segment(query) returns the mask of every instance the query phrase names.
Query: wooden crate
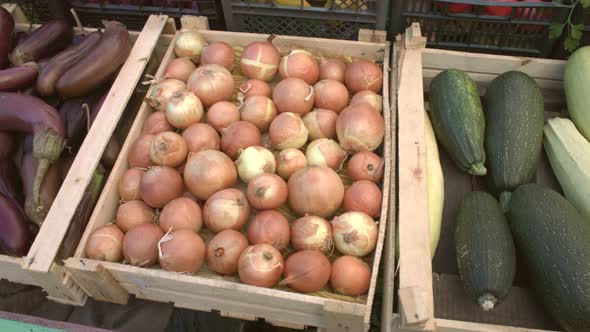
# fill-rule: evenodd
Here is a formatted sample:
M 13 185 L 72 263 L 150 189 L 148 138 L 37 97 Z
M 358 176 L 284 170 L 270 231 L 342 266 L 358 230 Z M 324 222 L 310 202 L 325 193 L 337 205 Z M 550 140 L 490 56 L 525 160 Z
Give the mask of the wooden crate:
M 384 146 L 385 172 L 383 187 L 383 201 L 378 240 L 373 260 L 371 285 L 368 295 L 364 299 L 346 298 L 333 294 L 320 296 L 296 293 L 282 289 L 266 289 L 239 283 L 236 277 L 224 277 L 202 270 L 195 275 L 180 274 L 156 269 L 142 268 L 116 263 L 103 262 L 85 258 L 84 248 L 90 233 L 98 227 L 114 220 L 119 201 L 117 186 L 119 179 L 128 168 L 127 157 L 131 145 L 140 135 L 144 122 L 153 109 L 146 103 L 142 104 L 139 112 L 94 212 L 74 258 L 67 259 L 66 266 L 75 281 L 92 297 L 99 300 L 126 304 L 130 293 L 139 298 L 172 303 L 178 307 L 207 311 L 219 311 L 221 315 L 250 320 L 261 318 L 274 325 L 295 328 L 310 326 L 325 328 L 331 331 L 362 331 L 368 329 L 370 316 L 387 220 L 387 210 L 389 199 L 390 165 L 395 162 L 392 152 L 388 88 L 389 62 L 389 44 L 278 36 L 272 42 L 284 53 L 295 48 L 302 48 L 328 56 L 348 56 L 372 59 L 383 63 L 384 80 L 383 105 L 386 127 Z M 268 35 L 215 31 L 200 31 L 209 42 L 224 41 L 237 48 L 243 47 L 252 42 L 265 40 Z M 175 57 L 172 46 L 166 53 L 156 77 L 161 76 L 169 62 Z M 380 38 L 378 34 L 369 32 L 362 34 Z
M 0 255 L 0 278 L 19 283 L 40 286 L 46 291 L 49 299 L 65 304 L 82 305 L 86 302 L 87 296 L 73 281 L 67 274 L 62 262 L 55 261 L 57 254 L 76 208 L 108 142 L 115 129 L 124 110 L 151 56 L 162 31 L 168 20 L 167 16 L 151 16 L 142 32 L 130 32 L 134 46 L 128 59 L 121 69 L 120 74 L 114 82 L 103 107 L 109 111 L 100 112 L 77 155 L 75 160 L 47 216 L 26 257 L 15 257 Z M 17 30 L 34 30 L 40 26 L 29 24 L 19 7 L 14 4 L 5 4 L 4 7 L 14 15 Z
M 399 244 L 399 261 L 395 260 L 396 239 L 395 226 L 389 227 L 385 247 L 384 296 L 382 310 L 382 331 L 478 331 L 548 331 L 561 329 L 549 317 L 528 286 L 521 261 L 519 265 L 514 285 L 507 299 L 492 312 L 484 313 L 466 295 L 458 275 L 453 238 L 454 224 L 459 203 L 467 192 L 485 189 L 484 180 L 459 171 L 441 146 L 439 149 L 445 184 L 445 199 L 441 235 L 435 259 L 431 260 L 429 248 L 428 197 L 425 171 L 424 113 L 428 108 L 428 97 L 431 79 L 445 69 L 455 68 L 465 71 L 477 84 L 480 95 L 484 94 L 489 83 L 500 74 L 512 70 L 522 71 L 534 78 L 541 88 L 544 97 L 546 117 L 564 116 L 566 107 L 563 86 L 564 61 L 460 52 L 424 48 L 425 40 L 421 35 L 419 26 L 416 22 L 403 35 L 398 37 L 392 53 L 393 65 L 391 103 L 393 108 L 397 106 L 398 122 L 398 173 L 399 203 L 397 212 L 393 204 L 390 210 L 390 220 L 398 220 Z M 544 152 L 537 173 L 536 182 L 560 190 Z M 399 284 L 395 286 L 394 277 L 399 276 Z

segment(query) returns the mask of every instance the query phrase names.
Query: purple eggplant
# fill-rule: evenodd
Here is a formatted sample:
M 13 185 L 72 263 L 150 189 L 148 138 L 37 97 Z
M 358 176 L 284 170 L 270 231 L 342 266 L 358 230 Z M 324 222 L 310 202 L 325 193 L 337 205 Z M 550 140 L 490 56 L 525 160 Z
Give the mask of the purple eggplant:
M 23 256 L 26 254 L 30 240 L 30 234 L 23 215 L 15 200 L 12 199 L 1 193 L 0 194 L 0 250 L 9 255 L 19 257 Z
M 0 6 L 0 69 L 6 68 L 8 64 L 8 55 L 10 51 L 12 44 L 12 35 L 15 27 L 15 23 L 13 18 L 11 14 L 4 8 Z
M 73 33 L 72 27 L 66 20 L 53 20 L 43 25 L 30 34 L 24 41 L 15 47 L 9 55 L 9 59 L 13 65 L 19 66 L 25 63 L 38 60 L 50 56 L 54 55 L 69 45 L 72 39 Z
M 33 86 L 38 75 L 38 67 L 33 61 L 22 66 L 9 68 L 8 69 L 0 70 L 0 92 L 14 92 L 23 90 Z

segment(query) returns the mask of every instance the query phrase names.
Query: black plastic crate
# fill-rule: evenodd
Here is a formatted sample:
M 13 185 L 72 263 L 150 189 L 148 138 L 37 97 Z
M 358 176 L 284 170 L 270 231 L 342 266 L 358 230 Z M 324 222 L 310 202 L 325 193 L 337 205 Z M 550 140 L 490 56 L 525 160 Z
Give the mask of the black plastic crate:
M 413 22 L 419 22 L 429 47 L 502 54 L 537 56 L 549 56 L 557 40 L 549 39 L 549 26 L 553 23 L 564 23 L 571 10 L 572 5 L 553 2 L 507 2 L 472 0 L 401 0 L 393 2 L 391 29 L 394 34 L 400 33 Z M 466 5 L 468 8 L 458 8 L 457 5 Z
M 215 0 L 124 0 L 70 0 L 70 5 L 76 12 L 84 26 L 98 27 L 102 27 L 102 20 L 116 20 L 123 23 L 131 30 L 141 30 L 149 16 L 153 14 L 164 14 L 176 19 L 177 27 L 180 27 L 180 16 L 185 15 L 206 16 L 212 29 L 222 29 L 224 24 L 219 20 L 222 16 L 220 9 Z
M 222 0 L 224 16 L 228 30 L 233 31 L 313 37 L 356 40 L 359 28 L 385 30 L 388 16 L 389 1 L 382 0 L 249 0 Z

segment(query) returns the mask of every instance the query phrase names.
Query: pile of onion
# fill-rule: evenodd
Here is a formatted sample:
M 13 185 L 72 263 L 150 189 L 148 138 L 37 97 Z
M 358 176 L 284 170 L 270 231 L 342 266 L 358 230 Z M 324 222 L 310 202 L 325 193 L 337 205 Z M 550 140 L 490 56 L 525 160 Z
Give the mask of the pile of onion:
M 145 122 L 142 130 L 142 134 L 148 134 L 155 135 L 165 131 L 173 131 L 174 127 L 170 124 L 166 118 L 166 113 L 162 111 L 156 111 L 149 115 Z
M 176 167 L 183 163 L 187 155 L 188 151 L 185 140 L 178 134 L 174 132 L 162 132 L 162 133 L 155 135 L 150 145 L 150 157 L 153 163 L 160 166 L 165 166 Z
M 239 121 L 233 123 L 221 131 L 222 135 L 221 140 L 221 148 L 223 152 L 233 159 L 237 158 L 241 150 L 251 146 L 258 146 L 262 145 L 262 138 L 259 129 L 251 123 L 246 121 Z
M 276 170 L 278 175 L 282 177 L 283 179 L 288 180 L 292 174 L 301 169 L 307 166 L 307 161 L 305 155 L 300 150 L 293 148 L 287 148 L 280 152 L 277 158 L 277 165 Z
M 149 103 L 155 110 L 160 111 L 165 111 L 167 107 L 169 99 L 174 93 L 185 90 L 187 88 L 186 84 L 182 81 L 175 79 L 166 79 L 153 85 L 149 95 L 146 98 Z
M 237 172 L 233 163 L 229 157 L 220 151 L 212 150 L 204 150 L 199 153 L 190 153 L 184 170 L 184 178 L 185 184 L 188 190 L 199 199 L 205 200 L 215 193 L 223 189 L 231 187 L 237 180 Z
M 124 234 L 117 226 L 113 224 L 104 225 L 93 231 L 89 237 L 85 248 L 86 256 L 90 259 L 111 262 L 116 262 L 121 260 L 122 256 L 122 243 Z
M 248 183 L 255 177 L 264 173 L 274 173 L 276 169 L 276 163 L 275 158 L 271 151 L 261 146 L 249 146 L 241 152 L 239 157 L 235 162 L 239 177 L 243 182 Z
M 321 58 L 319 66 L 319 79 L 321 80 L 328 79 L 332 79 L 343 83 L 345 79 L 346 65 L 343 61 L 334 58 L 330 59 Z
M 370 105 L 377 111 L 381 113 L 382 111 L 382 96 L 381 96 L 373 91 L 369 90 L 362 90 L 353 95 L 350 101 L 350 105 L 358 104 L 362 103 L 366 103 Z
M 176 272 L 193 273 L 197 272 L 203 264 L 205 259 L 205 244 L 201 237 L 191 230 L 184 229 L 180 229 L 164 236 L 158 243 L 159 258 L 158 258 L 160 266 L 163 270 Z
M 308 293 L 316 292 L 322 289 L 329 282 L 331 271 L 331 266 L 329 260 L 320 252 L 312 250 L 303 250 L 295 253 L 289 256 L 285 262 L 284 274 L 284 278 L 278 285 L 287 285 L 297 291 Z
M 232 229 L 227 229 L 220 232 L 213 237 L 208 244 L 206 250 L 207 264 L 210 269 L 219 274 L 224 275 L 233 275 L 237 273 L 238 269 L 238 261 L 241 254 L 245 251 L 248 246 L 248 241 L 242 233 Z
M 272 245 L 279 250 L 283 250 L 286 249 L 290 241 L 290 228 L 288 220 L 280 213 L 274 210 L 267 210 L 257 213 L 256 215 L 250 223 L 247 230 L 248 240 L 253 244 L 267 243 Z
M 298 78 L 286 78 L 281 81 L 274 87 L 273 92 L 272 99 L 279 113 L 291 112 L 303 116 L 309 112 L 313 107 L 315 99 L 313 87 L 302 80 Z
M 231 124 L 240 120 L 240 114 L 237 107 L 233 103 L 226 101 L 221 101 L 214 104 L 208 109 L 207 114 L 207 123 L 218 131 L 220 131 L 227 127 Z
M 272 89 L 269 84 L 264 81 L 256 79 L 249 79 L 240 84 L 239 91 L 243 94 L 243 98 L 246 99 L 252 96 L 265 96 L 271 99 L 272 93 Z
M 153 223 L 156 217 L 155 216 L 153 209 L 146 204 L 142 201 L 138 200 L 133 200 L 120 205 L 117 211 L 116 220 L 116 225 L 125 233 L 134 227 L 143 224 L 149 223 Z
M 383 140 L 385 128 L 384 120 L 380 113 L 376 112 L 369 104 L 356 104 L 347 107 L 340 113 L 336 122 L 336 131 L 341 147 L 349 153 L 353 153 L 361 151 L 372 151 L 378 148 Z
M 347 69 L 345 75 L 345 83 L 349 90 L 354 93 L 364 90 L 370 90 L 377 93 L 381 92 L 383 81 L 383 74 L 381 68 L 373 62 L 368 60 L 357 60 L 350 64 Z
M 166 117 L 169 123 L 176 128 L 183 129 L 187 128 L 191 125 L 200 122 L 204 114 L 203 107 L 198 97 L 188 90 L 183 90 L 175 93 L 170 97 L 166 109 Z
M 197 233 L 201 230 L 203 221 L 202 220 L 202 212 L 200 207 L 196 202 L 189 198 L 183 197 L 179 197 L 166 204 L 159 215 L 159 225 L 165 233 L 171 229 L 176 230 L 187 229 Z
M 308 52 L 300 49 L 298 50 L 293 50 L 287 55 L 282 58 L 279 67 L 279 73 L 282 79 L 292 77 L 304 80 L 307 84 L 312 85 L 318 81 L 319 77 L 319 66 L 314 56 Z
M 240 230 L 247 220 L 250 213 L 250 206 L 244 194 L 239 190 L 233 188 L 229 188 L 217 192 L 208 198 L 203 208 L 203 217 L 206 227 L 210 230 L 216 233 L 226 229 L 231 229 Z
M 265 96 L 251 96 L 245 100 L 244 104 L 240 107 L 240 117 L 242 121 L 247 121 L 253 124 L 262 132 L 266 131 L 272 121 L 277 115 L 277 110 L 272 100 Z
M 140 184 L 140 196 L 145 203 L 154 208 L 162 208 L 169 202 L 174 199 L 181 196 L 183 191 L 183 182 L 182 178 L 176 169 L 166 166 L 154 166 L 149 168 L 142 178 Z
M 219 135 L 215 129 L 211 126 L 207 124 L 203 123 L 195 123 L 189 127 L 183 132 L 182 136 L 186 143 L 188 151 L 194 153 L 199 152 L 203 150 L 220 150 L 220 139 Z
M 310 214 L 322 217 L 329 217 L 339 208 L 343 200 L 344 192 L 344 186 L 341 179 L 335 171 L 327 167 L 313 166 L 309 166 L 299 170 L 290 177 L 288 183 L 288 201 L 293 211 L 300 215 Z
M 272 40 L 276 36 L 272 35 L 265 42 L 254 42 L 247 45 L 242 54 L 240 62 L 240 68 L 243 74 L 252 79 L 257 79 L 268 82 L 274 78 L 277 72 L 279 63 L 281 59 L 278 49 L 272 44 Z
M 343 83 L 335 80 L 328 79 L 317 82 L 314 86 L 314 99 L 315 107 L 327 109 L 334 111 L 337 113 L 341 112 L 349 103 L 350 96 L 346 87 Z
M 235 52 L 233 48 L 228 44 L 224 42 L 215 42 L 205 47 L 201 55 L 201 64 L 217 64 L 222 66 L 231 71 L 235 61 Z
M 309 138 L 312 140 L 323 138 L 334 138 L 336 135 L 336 122 L 338 115 L 334 112 L 330 110 L 320 108 L 313 111 L 307 114 L 303 119 L 303 121 L 309 133 Z
M 300 116 L 294 113 L 282 113 L 274 119 L 269 128 L 269 133 L 270 141 L 273 147 L 279 150 L 283 150 L 289 148 L 299 149 L 306 144 L 308 137 L 308 131 Z
M 240 280 L 247 284 L 262 287 L 274 287 L 278 282 L 283 272 L 284 262 L 280 252 L 273 246 L 269 244 L 263 243 L 250 246 L 241 254 L 238 263 L 238 272 Z
M 176 39 L 174 46 L 175 55 L 179 58 L 186 57 L 190 58 L 195 64 L 200 64 L 201 55 L 207 43 L 204 37 L 199 33 L 197 29 L 190 29 L 180 33 Z
M 187 88 L 196 95 L 204 106 L 208 107 L 220 101 L 229 101 L 233 95 L 234 89 L 234 81 L 230 72 L 223 66 L 215 64 L 209 64 L 207 65 L 203 65 L 196 69 L 190 76 L 187 84 Z
M 333 262 L 331 270 L 330 283 L 332 288 L 338 293 L 350 296 L 358 296 L 364 294 L 369 290 L 371 278 L 371 272 L 369 266 L 359 258 L 351 256 L 341 256 Z
M 384 160 L 373 152 L 365 151 L 355 153 L 349 161 L 347 167 L 347 173 L 353 181 L 368 180 L 378 184 L 382 179 L 384 174 Z
M 159 226 L 151 223 L 139 225 L 131 229 L 124 235 L 122 249 L 125 259 L 130 265 L 142 267 L 153 265 L 158 262 L 158 243 L 164 235 L 164 233 Z
M 132 145 L 129 151 L 128 156 L 128 163 L 130 168 L 136 168 L 134 167 L 142 168 L 146 168 L 155 164 L 151 161 L 150 152 L 150 148 L 154 135 L 146 134 L 139 137 Z
M 258 210 L 276 209 L 285 204 L 287 200 L 288 188 L 286 183 L 282 178 L 275 174 L 271 173 L 264 173 L 255 177 L 248 183 L 247 192 L 247 196 L 248 200 L 253 207 Z
M 367 255 L 375 248 L 378 234 L 378 228 L 376 223 L 370 216 L 363 212 L 353 211 L 342 214 L 334 218 L 332 222 L 334 241 L 335 245 L 339 252 L 348 255 L 359 257 Z
M 123 175 L 119 181 L 118 188 L 119 195 L 121 201 L 125 202 L 140 199 L 139 191 L 139 187 L 142 176 L 146 172 L 142 169 L 136 168 L 131 168 L 126 171 Z
M 311 142 L 307 147 L 306 154 L 307 164 L 310 166 L 323 166 L 328 167 L 337 171 L 341 169 L 343 164 L 348 154 L 340 147 L 336 141 L 326 138 L 321 138 Z
M 172 60 L 168 65 L 165 72 L 163 77 L 173 79 L 179 80 L 186 83 L 191 73 L 197 68 L 190 58 L 186 57 L 181 58 L 177 58 Z
M 348 211 L 359 211 L 368 214 L 370 217 L 375 218 L 379 217 L 381 212 L 382 193 L 379 187 L 373 182 L 366 180 L 361 180 L 353 183 L 345 192 L 343 203 L 344 208 Z
M 291 244 L 295 250 L 315 250 L 327 255 L 331 254 L 334 248 L 334 245 L 332 235 L 332 228 L 329 222 L 323 218 L 312 215 L 307 215 L 294 221 L 291 227 Z

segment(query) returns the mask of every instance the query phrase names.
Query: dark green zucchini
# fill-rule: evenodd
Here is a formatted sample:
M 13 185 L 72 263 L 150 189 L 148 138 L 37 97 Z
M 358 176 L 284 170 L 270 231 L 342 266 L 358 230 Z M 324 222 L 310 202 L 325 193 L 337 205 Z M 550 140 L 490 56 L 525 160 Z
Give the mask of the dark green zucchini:
M 507 296 L 511 288 L 516 270 L 516 262 L 515 249 L 509 226 L 496 199 L 486 192 L 471 192 L 466 194 L 461 203 L 457 217 L 455 232 L 455 243 L 458 267 L 464 287 L 468 295 L 485 311 L 491 310 Z
M 511 192 L 518 186 L 529 182 L 533 179 L 541 155 L 544 119 L 544 103 L 541 91 L 534 79 L 521 72 L 515 71 L 510 71 L 499 76 L 493 80 L 487 90 L 484 101 L 486 122 L 485 144 L 487 160 L 488 180 L 491 190 L 500 196 L 501 207 L 505 208 Z
M 511 196 L 507 213 L 516 245 L 528 270 L 535 291 L 542 303 L 562 327 L 568 331 L 590 331 L 590 221 L 583 218 L 573 205 L 557 192 L 536 184 L 526 184 L 518 187 Z
M 485 121 L 480 98 L 475 84 L 466 73 L 459 70 L 451 69 L 442 72 L 435 76 L 431 84 L 430 99 L 430 110 L 433 127 L 437 138 L 459 168 L 471 174 L 480 176 L 486 174 L 484 142 Z

